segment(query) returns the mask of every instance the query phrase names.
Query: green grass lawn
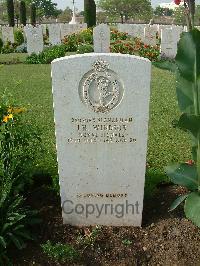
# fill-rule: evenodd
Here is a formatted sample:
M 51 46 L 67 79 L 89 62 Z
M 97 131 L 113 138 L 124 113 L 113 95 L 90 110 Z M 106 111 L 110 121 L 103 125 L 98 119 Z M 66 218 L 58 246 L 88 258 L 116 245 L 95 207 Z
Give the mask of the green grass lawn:
M 150 167 L 147 174 L 147 181 L 151 183 L 153 179 L 158 179 L 163 178 L 164 172 L 163 167 L 167 165 L 171 162 L 191 160 L 190 145 L 188 135 L 180 130 L 173 128 L 171 122 L 179 117 L 180 114 L 177 106 L 175 90 L 175 79 L 174 75 L 167 71 L 162 70 L 152 67 L 152 74 L 151 98 L 150 113 L 149 134 L 148 149 L 148 163 Z M 15 65 L 4 65 L 0 66 L 0 91 L 2 94 L 5 90 L 13 95 L 18 102 L 30 108 L 28 115 L 32 123 L 35 123 L 41 127 L 43 134 L 42 138 L 46 148 L 46 153 L 39 164 L 53 176 L 57 174 L 56 152 L 55 143 L 52 100 L 50 65 L 35 65 L 17 64 Z
M 11 53 L 9 54 L 0 54 L 0 64 L 8 64 L 17 63 L 21 63 L 25 62 L 25 60 L 27 56 L 27 54 L 25 53 Z

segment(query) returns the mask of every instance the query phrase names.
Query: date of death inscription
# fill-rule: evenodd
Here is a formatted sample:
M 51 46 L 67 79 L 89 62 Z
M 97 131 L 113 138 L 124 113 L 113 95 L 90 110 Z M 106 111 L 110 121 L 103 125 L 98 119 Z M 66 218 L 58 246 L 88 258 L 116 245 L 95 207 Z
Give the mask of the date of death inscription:
M 72 130 L 69 137 L 67 139 L 68 144 L 89 144 L 108 143 L 106 144 L 115 143 L 136 143 L 136 138 L 132 135 L 133 133 L 134 117 L 120 118 L 100 118 L 71 118 L 71 128 Z

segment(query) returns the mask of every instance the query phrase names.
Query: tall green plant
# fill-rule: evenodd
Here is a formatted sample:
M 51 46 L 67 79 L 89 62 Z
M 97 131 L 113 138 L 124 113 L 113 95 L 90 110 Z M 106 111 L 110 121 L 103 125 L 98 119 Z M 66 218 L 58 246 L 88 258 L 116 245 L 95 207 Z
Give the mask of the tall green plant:
M 8 22 L 10 27 L 14 27 L 15 23 L 14 14 L 14 5 L 13 0 L 7 0 L 7 6 Z
M 26 5 L 24 1 L 21 1 L 20 4 L 20 23 L 25 26 L 26 26 L 26 19 L 27 21 L 26 14 Z
M 178 46 L 178 52 L 176 58 L 177 95 L 178 103 L 182 114 L 177 124 L 177 126 L 181 129 L 189 132 L 192 138 L 192 150 L 194 163 L 190 164 L 185 163 L 173 165 L 166 168 L 167 173 L 174 183 L 187 187 L 189 190 L 188 194 L 180 197 L 176 200 L 171 209 L 173 209 L 178 206 L 181 202 L 185 200 L 185 212 L 187 217 L 200 227 L 200 31 L 195 29 L 187 33 L 183 33 Z
M 170 209 L 172 211 L 183 202 L 185 201 L 184 210 L 187 218 L 193 221 L 196 225 L 200 227 L 200 31 L 194 28 L 195 0 L 190 0 L 184 2 L 187 24 L 189 32 L 182 33 L 178 46 L 178 51 L 175 60 L 175 64 L 167 62 L 155 63 L 158 67 L 170 70 L 176 73 L 176 90 L 179 107 L 182 114 L 176 124 L 177 127 L 189 133 L 192 141 L 192 152 L 193 160 L 186 163 L 182 163 L 176 164 L 166 167 L 166 172 L 171 179 L 175 184 L 183 186 L 188 189 L 188 193 L 179 197 L 172 205 Z M 178 6 L 182 0 L 175 0 L 175 2 Z
M 90 27 L 96 26 L 96 5 L 94 0 L 84 0 L 84 20 L 86 24 L 87 22 L 87 26 Z
M 186 217 L 193 221 L 196 225 L 200 227 L 200 30 L 194 29 L 189 32 L 183 33 L 179 42 L 177 55 L 175 59 L 175 64 L 169 63 L 161 63 L 156 65 L 162 68 L 170 70 L 176 73 L 176 89 L 179 108 L 182 114 L 176 124 L 176 126 L 182 130 L 186 131 L 190 134 L 192 142 L 192 152 L 193 160 L 188 163 L 179 163 L 166 167 L 166 172 L 171 179 L 173 183 L 186 187 L 188 189 L 188 193 L 179 197 L 171 206 L 170 210 L 174 210 L 178 206 L 185 201 L 184 212 L 185 210 Z
M 36 24 L 36 5 L 33 3 L 32 2 L 30 9 L 30 18 L 32 26 L 35 26 Z

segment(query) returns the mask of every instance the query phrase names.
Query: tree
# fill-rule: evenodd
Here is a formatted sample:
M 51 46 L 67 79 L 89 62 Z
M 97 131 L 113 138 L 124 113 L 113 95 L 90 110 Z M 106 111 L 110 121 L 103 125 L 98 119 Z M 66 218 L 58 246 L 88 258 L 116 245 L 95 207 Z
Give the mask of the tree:
M 7 0 L 7 8 L 8 18 L 8 22 L 10 27 L 14 27 L 15 23 L 14 14 L 14 5 L 13 0 Z
M 173 10 L 168 8 L 163 8 L 159 6 L 157 7 L 156 7 L 154 11 L 154 15 L 159 16 L 172 16 L 173 14 Z
M 86 22 L 88 27 L 92 27 L 96 25 L 96 5 L 94 0 L 84 0 L 84 16 L 85 24 Z
M 98 23 L 105 23 L 107 19 L 107 14 L 106 16 L 105 12 L 100 11 L 98 12 L 97 13 L 97 19 Z
M 52 2 L 52 0 L 35 0 L 34 2 L 36 6 L 38 13 L 39 16 L 52 17 L 57 17 L 61 12 L 62 11 L 57 9 L 57 4 Z
M 174 14 L 175 22 L 182 25 L 186 25 L 185 9 L 184 6 L 177 6 L 177 7 L 174 12 Z M 199 25 L 200 21 L 200 5 L 197 5 L 195 9 L 195 13 L 194 18 L 195 25 Z
M 33 3 L 32 2 L 30 9 L 30 17 L 31 23 L 34 27 L 36 24 L 36 5 Z
M 139 19 L 143 19 L 148 20 L 150 19 L 152 15 L 152 11 L 151 2 L 148 0 L 99 0 L 98 5 L 100 9 L 106 12 L 110 19 L 117 19 L 120 17 L 123 19 L 124 16 L 126 21 L 130 18 Z
M 26 5 L 24 1 L 21 1 L 20 4 L 20 23 L 25 26 L 26 26 Z
M 7 4 L 4 0 L 0 0 L 0 21 L 7 21 L 8 20 L 7 11 Z
M 71 21 L 72 15 L 72 10 L 68 7 L 63 11 L 61 11 L 61 13 L 58 17 L 59 21 L 62 22 L 67 22 Z

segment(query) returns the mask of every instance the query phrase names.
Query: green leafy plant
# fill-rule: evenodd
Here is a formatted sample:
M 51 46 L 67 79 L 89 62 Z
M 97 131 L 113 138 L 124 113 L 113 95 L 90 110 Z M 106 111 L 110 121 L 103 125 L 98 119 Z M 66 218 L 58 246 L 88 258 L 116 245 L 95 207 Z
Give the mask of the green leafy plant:
M 18 46 L 22 44 L 23 42 L 24 44 L 24 38 L 23 34 L 21 30 L 18 30 L 14 31 L 14 36 L 15 42 L 17 45 Z
M 129 54 L 134 55 L 135 53 L 135 47 L 133 42 L 129 41 L 116 40 L 116 41 L 111 44 L 110 50 L 112 53 L 116 53 Z
M 38 54 L 39 55 L 33 54 L 31 55 L 26 58 L 26 63 L 31 64 L 47 64 L 51 63 L 54 59 L 59 58 L 65 56 L 66 52 L 66 48 L 65 45 L 55 45 L 57 46 L 53 46 L 46 49 L 42 52 Z
M 85 247 L 86 248 L 91 247 L 89 248 L 94 248 L 94 246 L 96 242 L 97 238 L 99 235 L 101 231 L 101 227 L 100 226 L 96 226 L 90 233 L 89 229 L 88 232 L 84 235 L 79 235 L 77 239 L 78 244 L 79 244 Z
M 151 61 L 158 61 L 160 56 L 160 51 L 159 46 L 153 46 L 142 44 L 141 45 L 138 51 L 140 56 L 147 58 Z
M 18 195 L 13 195 L 13 188 L 14 184 L 12 182 L 9 177 L 5 177 L 1 179 L 4 183 L 0 182 L 0 189 L 1 193 L 0 200 L 0 265 L 8 265 L 10 261 L 8 257 L 8 252 L 10 248 L 14 245 L 18 249 L 22 249 L 26 247 L 26 241 L 34 239 L 32 233 L 31 235 L 30 226 L 41 221 L 36 218 L 37 211 L 33 211 L 28 208 L 24 206 L 24 200 L 22 196 Z
M 9 97 L 3 95 L 0 99 L 0 158 L 1 176 L 9 176 L 14 183 L 15 195 L 19 192 L 24 190 L 24 187 L 32 182 L 32 178 L 34 166 L 34 157 L 42 151 L 42 147 L 39 129 L 28 122 L 25 114 L 28 115 L 28 113 L 25 108 L 15 105 Z
M 186 217 L 193 221 L 196 225 L 200 227 L 200 153 L 200 31 L 193 29 L 192 31 L 182 34 L 178 47 L 177 55 L 174 63 L 170 62 L 166 62 L 158 64 L 162 68 L 171 70 L 176 73 L 176 78 L 177 82 L 176 88 L 179 107 L 182 114 L 179 120 L 175 124 L 175 126 L 189 133 L 192 141 L 192 154 L 193 160 L 186 163 L 177 164 L 166 167 L 166 172 L 174 183 L 186 187 L 189 192 L 185 195 L 181 195 L 171 206 L 170 210 L 174 210 L 178 206 L 185 201 L 184 211 L 185 210 Z
M 16 45 L 11 43 L 12 42 L 8 42 L 8 40 L 4 45 L 1 50 L 1 53 L 6 54 L 13 53 L 15 50 Z
M 68 244 L 63 244 L 59 243 L 55 244 L 55 245 L 51 243 L 52 242 L 48 240 L 46 243 L 41 245 L 43 252 L 49 257 L 54 260 L 54 261 L 63 263 L 68 262 L 73 262 L 77 261 L 80 255 L 79 254 L 79 253 L 75 248 Z
M 24 200 L 21 194 L 24 190 L 26 185 L 31 182 L 31 174 L 30 172 L 33 166 L 32 161 L 34 157 L 33 153 L 37 151 L 38 142 L 40 139 L 36 133 L 32 130 L 30 125 L 26 124 L 21 116 L 25 112 L 24 108 L 15 105 L 11 103 L 10 98 L 3 95 L 0 99 L 0 265 L 8 265 L 9 261 L 7 253 L 10 247 L 14 244 L 19 249 L 25 248 L 25 240 L 31 240 L 32 236 L 29 230 L 29 226 L 39 221 L 35 217 L 36 212 L 30 210 L 26 207 L 24 207 Z
M 87 28 L 89 29 L 82 30 L 81 32 L 72 34 L 68 36 L 65 37 L 62 41 L 62 42 L 65 46 L 66 47 L 66 51 L 71 52 L 76 52 L 78 50 L 78 46 L 84 44 L 88 44 L 92 45 L 93 43 L 93 33 L 92 28 Z
M 126 246 L 130 246 L 133 242 L 132 241 L 127 239 L 123 239 L 122 242 L 122 244 Z
M 88 44 L 80 44 L 82 45 L 78 45 L 77 52 L 77 53 L 82 54 L 86 53 L 90 53 L 94 52 L 94 49 L 92 45 Z
M 121 32 L 117 30 L 113 29 L 111 29 L 111 40 L 115 40 L 113 41 L 120 40 L 125 40 L 130 39 L 127 33 Z

